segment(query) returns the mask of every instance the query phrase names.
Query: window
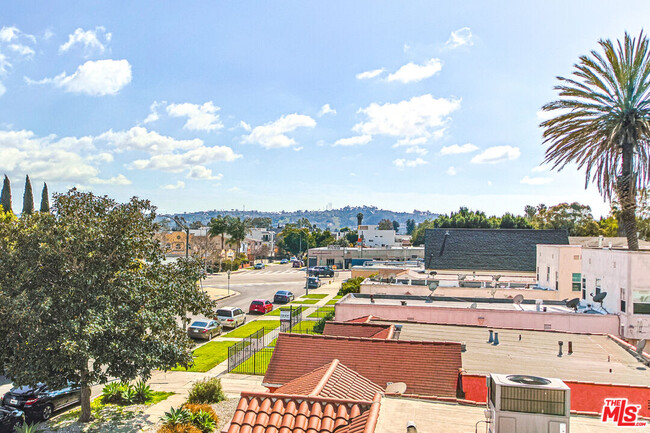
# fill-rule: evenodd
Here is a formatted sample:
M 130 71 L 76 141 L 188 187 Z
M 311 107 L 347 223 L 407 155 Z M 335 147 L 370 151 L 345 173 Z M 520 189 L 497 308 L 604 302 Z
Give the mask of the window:
M 575 260 L 580 260 L 580 255 L 574 255 L 573 258 Z
M 538 282 L 539 280 L 539 266 L 537 266 L 536 271 L 536 278 Z
M 335 259 L 333 258 L 328 258 L 326 261 L 326 265 L 329 266 L 333 266 L 335 262 Z
M 644 291 L 637 291 L 633 292 L 632 300 L 633 302 L 633 314 L 639 314 L 650 315 L 650 290 L 646 290 Z
M 600 293 L 601 293 L 601 279 L 597 278 L 595 281 L 595 293 L 596 295 Z
M 580 291 L 582 287 L 581 286 L 581 274 L 579 273 L 572 273 L 572 291 Z
M 624 288 L 621 288 L 620 291 L 620 308 L 621 312 L 626 312 L 626 293 Z
M 550 268 L 551 267 L 547 266 L 547 272 L 546 279 L 548 283 L 550 280 Z

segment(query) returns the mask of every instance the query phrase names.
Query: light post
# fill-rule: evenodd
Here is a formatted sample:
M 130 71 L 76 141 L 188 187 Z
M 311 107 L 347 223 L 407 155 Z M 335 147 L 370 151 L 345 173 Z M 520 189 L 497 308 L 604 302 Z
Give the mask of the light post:
M 230 293 L 230 283 L 231 271 L 230 268 L 227 272 L 227 294 L 229 297 Z
M 178 224 L 179 228 L 180 227 L 185 231 L 186 235 L 186 244 L 185 251 L 186 249 L 185 255 L 187 259 L 189 256 L 189 240 L 190 230 L 189 226 L 184 224 L 185 220 L 181 218 L 175 216 L 171 218 Z M 183 222 L 181 222 L 181 219 L 182 219 Z

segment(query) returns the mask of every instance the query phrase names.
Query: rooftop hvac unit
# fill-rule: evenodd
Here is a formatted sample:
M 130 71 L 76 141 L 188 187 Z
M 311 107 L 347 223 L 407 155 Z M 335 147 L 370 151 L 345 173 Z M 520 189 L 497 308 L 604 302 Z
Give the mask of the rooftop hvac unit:
M 569 433 L 570 409 L 570 388 L 560 379 L 545 378 L 525 375 L 510 375 L 492 374 L 487 378 L 488 392 L 488 409 L 490 413 L 490 420 L 489 429 L 490 433 Z

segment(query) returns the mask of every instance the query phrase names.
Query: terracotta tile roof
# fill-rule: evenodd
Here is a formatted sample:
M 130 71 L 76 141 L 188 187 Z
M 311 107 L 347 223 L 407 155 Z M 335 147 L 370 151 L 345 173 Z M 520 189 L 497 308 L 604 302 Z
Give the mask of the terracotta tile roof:
M 364 316 L 349 320 L 348 323 L 368 323 L 374 317 L 371 315 L 367 315 L 369 316 Z
M 377 421 L 381 397 L 377 395 L 370 401 L 359 401 L 267 393 L 242 393 L 238 406 L 229 425 L 222 431 L 230 433 L 373 433 Z
M 374 339 L 353 337 L 338 337 L 280 333 L 277 343 L 263 382 L 267 387 L 279 387 L 336 359 L 343 364 L 381 387 L 385 387 L 388 382 L 404 382 L 407 386 L 406 393 L 427 396 L 455 397 L 458 373 L 462 365 L 460 344 L 452 342 L 434 342 Z
M 376 394 L 383 393 L 383 389 L 378 385 L 342 364 L 336 358 L 332 362 L 289 382 L 274 391 L 275 393 L 286 394 L 304 395 L 333 398 L 361 400 L 372 400 Z
M 323 335 L 338 336 L 363 337 L 368 338 L 381 338 L 385 339 L 392 335 L 394 326 L 392 325 L 372 323 L 346 322 L 326 322 L 323 333 Z

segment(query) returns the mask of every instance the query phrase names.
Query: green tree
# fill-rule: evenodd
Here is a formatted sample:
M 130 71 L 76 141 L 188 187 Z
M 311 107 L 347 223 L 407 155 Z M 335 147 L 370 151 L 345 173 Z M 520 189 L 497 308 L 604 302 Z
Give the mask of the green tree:
M 219 215 L 216 217 L 211 219 L 208 232 L 210 236 L 221 236 L 221 244 L 223 248 L 225 248 L 224 235 L 228 232 L 230 216 L 225 216 Z
M 545 105 L 542 109 L 558 115 L 540 124 L 544 129 L 544 143 L 548 143 L 545 162 L 560 170 L 571 162 L 586 170 L 586 183 L 594 182 L 603 196 L 610 201 L 615 194 L 621 205 L 621 221 L 624 227 L 630 250 L 638 250 L 638 242 L 636 212 L 636 191 L 648 184 L 650 172 L 650 58 L 648 38 L 641 32 L 636 39 L 625 33 L 624 41 L 599 40 L 602 52 L 592 50 L 590 56 L 584 55 L 580 57 L 571 78 L 559 77 L 560 83 L 556 88 L 561 98 Z
M 328 229 L 324 231 L 317 231 L 311 234 L 315 245 L 315 247 L 322 247 L 333 244 L 337 241 L 336 240 Z
M 379 222 L 378 227 L 378 229 L 381 230 L 393 230 L 393 226 L 392 222 L 388 219 L 383 219 Z
M 269 217 L 256 217 L 252 218 L 246 218 L 245 221 L 248 227 L 261 228 L 267 228 L 271 227 L 272 223 L 272 219 Z
M 199 229 L 205 226 L 203 224 L 202 222 L 197 220 L 193 222 L 189 225 L 190 229 Z
M 345 236 L 347 241 L 355 246 L 358 241 L 358 231 L 354 230 L 355 231 L 348 231 Z
M 13 212 L 12 207 L 11 185 L 9 178 L 5 175 L 1 194 L 0 199 L 0 204 L 5 212 Z
M 25 183 L 23 199 L 23 204 L 22 215 L 28 215 L 34 213 L 34 203 L 32 187 L 30 179 L 27 174 Z
M 49 193 L 48 188 L 46 183 L 44 183 L 41 196 L 40 212 L 48 213 L 50 212 Z
M 2 219 L 0 223 L 0 347 L 0 368 L 16 385 L 34 385 L 41 381 L 56 389 L 73 380 L 81 385 L 81 422 L 90 420 L 90 387 L 113 378 L 129 381 L 139 377 L 147 379 L 153 369 L 170 369 L 178 364 L 187 365 L 192 361 L 192 343 L 178 319 L 189 320 L 188 312 L 207 315 L 213 312 L 214 304 L 196 283 L 202 274 L 200 261 L 192 258 L 165 265 L 163 252 L 155 238 L 155 208 L 147 201 L 134 198 L 124 204 L 73 189 L 67 193 L 54 195 L 53 213 L 36 213 L 12 220 Z
M 303 227 L 299 229 L 288 225 L 278 236 L 278 247 L 286 252 L 297 256 L 308 250 L 308 248 L 315 246 L 315 243 L 308 229 Z
M 393 230 L 395 230 L 395 232 L 398 232 L 400 225 L 398 221 L 394 220 L 392 222 Z
M 247 224 L 238 217 L 231 217 L 228 221 L 227 232 L 230 237 L 231 241 L 237 245 L 237 253 L 241 248 L 241 244 L 245 239 L 249 231 Z
M 570 236 L 598 236 L 600 233 L 600 228 L 593 218 L 590 206 L 575 202 L 573 203 L 561 203 L 547 208 L 546 205 L 541 204 L 537 206 L 535 215 L 529 220 L 534 227 L 540 229 L 566 229 Z
M 406 232 L 408 235 L 412 235 L 416 227 L 416 223 L 414 219 L 407 219 L 406 224 Z
M 356 225 L 360 226 L 363 220 L 364 215 L 362 214 L 364 213 L 359 212 L 356 216 L 358 224 Z

